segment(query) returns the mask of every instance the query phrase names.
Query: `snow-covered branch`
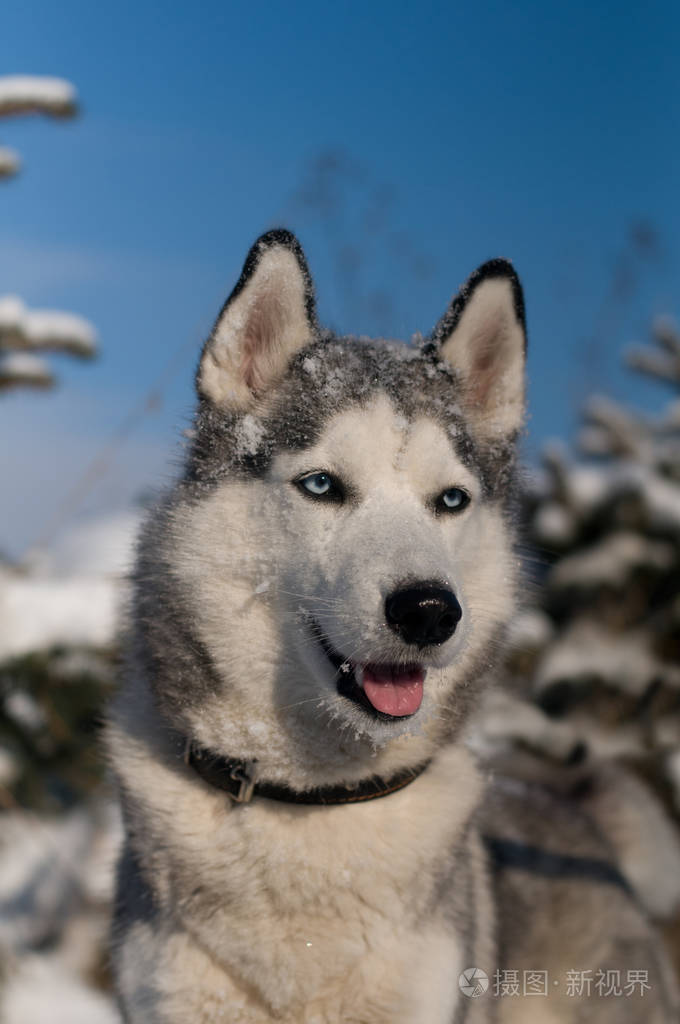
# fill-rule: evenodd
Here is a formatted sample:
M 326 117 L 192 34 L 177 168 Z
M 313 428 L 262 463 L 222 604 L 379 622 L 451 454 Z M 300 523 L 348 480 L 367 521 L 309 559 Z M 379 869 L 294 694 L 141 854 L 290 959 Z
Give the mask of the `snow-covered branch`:
M 652 326 L 652 341 L 658 347 L 646 346 L 633 346 L 626 354 L 626 362 L 634 369 L 666 382 L 676 385 L 680 384 L 680 331 L 673 317 L 661 316 L 655 319 Z
M 652 329 L 653 337 L 660 345 L 673 354 L 680 357 L 680 329 L 674 317 L 667 315 L 660 315 L 655 318 L 653 322 Z
M 0 117 L 38 113 L 56 117 L 72 117 L 78 112 L 78 101 L 76 89 L 72 84 L 64 79 L 46 76 L 19 75 L 0 76 Z
M 14 353 L 0 354 L 0 391 L 18 387 L 26 387 L 49 388 L 54 384 L 54 377 L 48 365 L 43 359 L 27 353 Z
M 96 352 L 97 337 L 94 327 L 85 319 L 74 314 L 47 310 L 29 310 L 17 296 L 0 297 L 0 350 L 55 351 L 64 352 L 84 358 L 92 357 Z
M 637 346 L 626 352 L 626 361 L 631 368 L 663 381 L 676 385 L 680 380 L 680 359 L 664 352 L 660 352 L 648 347 Z
M 29 354 L 36 351 L 57 351 L 84 358 L 96 354 L 96 332 L 87 320 L 72 314 L 48 310 L 29 310 L 20 299 L 14 296 L 0 297 L 0 391 L 21 386 L 50 387 L 55 382 L 52 373 L 46 363 Z M 45 76 L 12 75 L 0 77 L 0 117 L 37 113 L 62 118 L 73 117 L 79 108 L 75 86 L 63 79 Z M 14 176 L 21 167 L 19 155 L 8 147 L 0 147 L 0 180 Z

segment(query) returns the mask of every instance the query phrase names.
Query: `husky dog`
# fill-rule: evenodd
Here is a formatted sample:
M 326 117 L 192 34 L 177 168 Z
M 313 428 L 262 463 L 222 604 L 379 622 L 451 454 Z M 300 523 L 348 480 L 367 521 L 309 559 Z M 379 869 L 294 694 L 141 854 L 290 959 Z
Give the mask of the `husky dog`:
M 427 340 L 413 346 L 334 336 L 317 325 L 311 280 L 297 239 L 275 230 L 257 240 L 203 350 L 197 375 L 199 405 L 185 474 L 147 522 L 139 547 L 127 678 L 112 710 L 108 738 L 128 832 L 120 863 L 113 947 L 117 988 L 125 1020 L 134 1024 L 481 1024 L 485 1022 L 667 1022 L 675 1019 L 673 988 L 660 947 L 610 856 L 607 842 L 578 810 L 536 787 L 485 780 L 464 740 L 464 727 L 490 674 L 514 607 L 517 567 L 511 528 L 516 439 L 524 417 L 525 327 L 521 286 L 509 263 L 495 259 L 475 271 Z M 596 989 L 601 972 L 611 991 Z

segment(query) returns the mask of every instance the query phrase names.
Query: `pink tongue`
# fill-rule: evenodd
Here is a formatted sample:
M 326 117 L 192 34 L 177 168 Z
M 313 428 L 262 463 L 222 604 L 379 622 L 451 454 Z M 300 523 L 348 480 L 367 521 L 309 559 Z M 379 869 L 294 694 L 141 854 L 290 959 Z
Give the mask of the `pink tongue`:
M 396 717 L 414 714 L 419 708 L 422 702 L 425 671 L 419 667 L 401 669 L 387 665 L 365 666 L 363 673 L 363 689 L 368 699 L 376 710 Z

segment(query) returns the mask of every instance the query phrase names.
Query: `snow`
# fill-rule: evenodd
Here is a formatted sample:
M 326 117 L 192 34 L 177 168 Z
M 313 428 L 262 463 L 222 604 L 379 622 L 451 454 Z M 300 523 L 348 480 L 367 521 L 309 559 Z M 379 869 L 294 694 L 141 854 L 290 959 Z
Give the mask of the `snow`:
M 44 113 L 53 116 L 64 117 L 73 116 L 77 110 L 78 97 L 75 87 L 65 79 L 48 76 L 18 75 L 0 76 L 0 117 L 17 114 L 36 113 Z
M 313 379 L 317 379 L 320 371 L 319 362 L 315 357 L 307 356 L 302 363 L 303 370 L 310 375 Z
M 241 421 L 237 428 L 236 435 L 236 450 L 239 456 L 255 455 L 261 445 L 266 433 L 265 429 L 261 422 L 251 414 L 246 414 Z
M 660 344 L 668 351 L 676 355 L 680 355 L 680 327 L 674 317 L 666 314 L 662 314 L 654 317 L 652 329 L 655 340 Z
M 660 450 L 657 445 L 655 456 L 652 449 L 640 442 L 634 457 L 616 459 L 609 467 L 586 465 L 572 466 L 550 453 L 545 465 L 552 478 L 552 500 L 545 501 L 539 505 L 533 521 L 533 531 L 539 543 L 546 545 L 564 546 L 575 539 L 578 526 L 606 508 L 609 516 L 619 501 L 629 505 L 635 503 L 636 528 L 646 531 L 675 535 L 680 531 L 680 489 L 675 482 L 664 477 L 656 469 L 654 463 Z M 676 452 L 671 439 L 664 449 L 669 456 Z M 601 434 L 597 445 L 605 442 Z
M 583 515 L 602 502 L 607 494 L 607 477 L 600 469 L 587 466 L 570 467 L 567 478 L 568 484 L 568 497 L 571 505 Z
M 633 368 L 676 386 L 680 377 L 680 332 L 675 320 L 668 316 L 659 316 L 654 319 L 652 327 L 652 338 L 657 347 L 649 345 L 631 347 L 626 354 L 626 362 Z
M 666 480 L 645 466 L 632 465 L 623 470 L 618 480 L 619 486 L 631 485 L 636 488 L 642 500 L 648 528 L 657 531 L 669 532 L 675 536 L 680 532 L 680 489 L 676 483 Z
M 580 430 L 577 437 L 577 445 L 582 452 L 588 455 L 606 455 L 611 453 L 611 436 L 607 431 L 600 427 L 590 425 Z
M 538 507 L 533 520 L 533 531 L 539 544 L 548 548 L 557 547 L 555 548 L 566 547 L 575 537 L 575 524 L 574 517 L 560 504 L 556 502 L 545 502 Z
M 323 393 L 326 398 L 333 400 L 342 398 L 344 391 L 344 376 L 342 370 L 336 368 L 330 370 L 326 375 L 326 379 L 323 385 Z
M 54 380 L 51 370 L 44 360 L 29 354 L 13 352 L 14 353 L 0 353 L 0 389 L 5 389 L 15 386 L 51 387 Z
M 549 616 L 536 607 L 519 613 L 511 621 L 508 633 L 508 642 L 511 647 L 533 650 L 540 650 L 548 644 L 554 633 L 554 627 Z
M 641 347 L 633 347 L 626 353 L 626 362 L 632 368 L 673 384 L 677 384 L 678 374 L 678 359 L 669 354 Z
M 585 419 L 606 427 L 614 434 L 636 435 L 640 428 L 639 418 L 622 405 L 605 395 L 594 395 L 587 401 L 584 413 Z
M 135 540 L 140 524 L 141 514 L 139 510 L 129 509 L 110 516 L 100 517 L 84 521 L 66 531 L 56 539 L 48 554 L 47 565 L 52 574 L 63 577 L 76 576 L 118 576 L 128 573 L 132 567 Z
M 111 1001 L 72 972 L 63 969 L 55 956 L 34 955 L 23 958 L 14 969 L 10 963 L 2 1000 L 3 1024 L 122 1024 L 121 1019 Z
M 475 718 L 473 730 L 469 738 L 470 746 L 483 756 L 491 757 L 518 742 L 536 752 L 555 760 L 567 762 L 577 743 L 578 737 L 568 723 L 557 722 L 552 720 L 536 706 L 498 689 L 490 691 L 485 698 L 482 710 Z
M 106 646 L 114 637 L 118 603 L 118 596 L 114 587 L 106 580 L 59 580 L 15 577 L 5 572 L 0 578 L 0 660 L 60 644 Z
M 119 810 L 106 802 L 95 809 L 82 808 L 60 818 L 21 811 L 4 812 L 0 847 L 0 943 L 2 947 L 4 972 L 0 1011 L 3 1024 L 113 1024 L 120 1021 L 110 999 L 93 988 L 89 980 L 99 967 L 99 955 L 107 936 L 114 867 L 122 833 Z
M 48 310 L 29 310 L 18 296 L 9 295 L 0 298 L 0 349 L 50 350 L 64 352 L 82 357 L 90 357 L 95 354 L 97 345 L 96 331 L 90 322 L 79 316 L 70 313 Z
M 45 715 L 31 695 L 22 690 L 9 691 L 2 701 L 4 711 L 13 721 L 29 730 L 33 730 L 43 727 L 46 723 Z
M 588 401 L 585 412 L 586 427 L 581 436 L 581 447 L 594 453 L 609 454 L 636 458 L 648 463 L 653 457 L 652 436 L 648 425 L 642 417 L 636 417 L 627 409 L 611 399 L 601 396 L 594 396 Z
M 129 512 L 91 522 L 70 531 L 55 543 L 53 549 L 34 570 L 22 571 L 8 566 L 0 567 L 0 660 L 59 645 L 106 647 L 112 643 L 118 626 L 120 607 L 125 595 L 125 581 L 132 559 L 133 543 L 139 523 L 139 513 Z
M 598 586 L 623 587 L 630 578 L 635 570 L 647 568 L 660 572 L 671 568 L 675 559 L 674 547 L 667 543 L 651 541 L 636 533 L 622 531 L 610 535 L 596 544 L 565 556 L 554 566 L 549 579 L 550 586 L 555 589 L 577 586 L 581 588 Z
M 680 668 L 657 658 L 649 648 L 649 634 L 642 630 L 628 630 L 625 635 L 608 633 L 603 627 L 595 623 L 576 620 L 547 651 L 538 668 L 535 683 L 537 694 L 556 684 L 567 681 L 577 684 L 599 682 L 634 696 L 640 696 L 656 678 L 673 687 L 680 687 Z
M 21 950 L 45 943 L 60 929 L 74 895 L 80 888 L 79 875 L 75 874 L 73 865 L 82 865 L 91 838 L 91 824 L 83 812 L 73 813 L 61 819 L 42 817 L 18 811 L 3 813 L 2 840 L 0 844 L 0 942 L 3 947 Z

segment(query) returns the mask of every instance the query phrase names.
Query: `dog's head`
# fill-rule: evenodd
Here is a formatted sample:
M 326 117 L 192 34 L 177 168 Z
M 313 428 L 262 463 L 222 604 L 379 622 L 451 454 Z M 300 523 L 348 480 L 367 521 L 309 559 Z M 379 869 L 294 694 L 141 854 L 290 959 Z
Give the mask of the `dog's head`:
M 197 374 L 199 409 L 185 478 L 150 524 L 141 546 L 138 593 L 144 628 L 140 648 L 151 667 L 155 699 L 175 724 L 202 745 L 229 756 L 259 758 L 269 775 L 300 786 L 354 778 L 423 759 L 458 729 L 480 680 L 492 665 L 502 628 L 512 608 L 515 569 L 509 520 L 515 441 L 523 421 L 525 338 L 522 293 L 511 265 L 498 259 L 482 266 L 470 278 L 427 340 L 414 346 L 336 337 L 318 327 L 310 275 L 296 238 L 276 230 L 257 240 L 204 348 Z

